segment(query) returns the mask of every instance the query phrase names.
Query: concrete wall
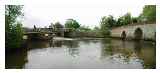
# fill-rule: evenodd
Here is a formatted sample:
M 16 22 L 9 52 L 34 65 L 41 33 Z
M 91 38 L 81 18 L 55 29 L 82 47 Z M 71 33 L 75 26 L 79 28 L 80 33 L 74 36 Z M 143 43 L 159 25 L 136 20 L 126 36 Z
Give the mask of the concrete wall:
M 126 33 L 126 38 L 131 39 L 135 38 L 134 37 L 134 33 L 137 28 L 140 28 L 142 30 L 143 34 L 142 35 L 142 39 L 149 40 L 154 40 L 155 41 L 156 40 L 155 35 L 156 37 L 156 24 L 144 24 L 142 25 L 131 25 L 119 27 L 115 28 L 111 30 L 111 36 L 114 37 L 121 37 L 122 32 L 125 31 Z

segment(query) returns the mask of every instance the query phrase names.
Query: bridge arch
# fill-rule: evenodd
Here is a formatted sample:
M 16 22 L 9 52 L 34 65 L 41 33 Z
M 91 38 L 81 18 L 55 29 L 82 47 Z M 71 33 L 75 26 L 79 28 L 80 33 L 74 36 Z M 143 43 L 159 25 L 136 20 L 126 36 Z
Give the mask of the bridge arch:
M 126 38 L 126 31 L 122 31 L 121 36 L 122 40 L 125 40 Z
M 135 40 L 139 40 L 142 39 L 143 35 L 143 32 L 141 28 L 139 27 L 135 29 L 134 34 L 134 38 Z

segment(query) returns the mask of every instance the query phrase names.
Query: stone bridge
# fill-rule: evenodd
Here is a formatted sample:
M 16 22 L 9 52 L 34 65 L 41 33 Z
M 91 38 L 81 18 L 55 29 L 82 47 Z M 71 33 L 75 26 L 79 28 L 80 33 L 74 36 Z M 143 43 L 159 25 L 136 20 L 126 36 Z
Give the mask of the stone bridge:
M 61 28 L 57 29 L 49 28 L 38 28 L 34 29 L 24 29 L 23 39 L 39 39 L 43 40 L 50 39 L 55 36 L 65 37 L 69 36 L 69 33 L 72 32 L 72 29 L 68 28 Z
M 150 40 L 155 41 L 156 39 L 156 24 L 142 24 L 140 25 L 130 25 L 114 28 L 111 30 L 111 37 L 113 37 L 125 39 L 139 39 Z

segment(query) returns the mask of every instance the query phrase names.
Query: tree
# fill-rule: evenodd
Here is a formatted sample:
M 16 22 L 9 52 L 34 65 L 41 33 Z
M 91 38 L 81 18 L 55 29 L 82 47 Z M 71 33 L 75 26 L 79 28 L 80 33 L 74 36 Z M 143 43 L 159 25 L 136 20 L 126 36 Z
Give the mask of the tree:
M 87 26 L 80 26 L 79 29 L 81 31 L 91 31 L 91 29 Z
M 138 18 L 136 17 L 132 17 L 132 23 L 138 23 Z
M 99 27 L 95 26 L 93 29 L 93 31 L 99 31 L 101 29 Z
M 125 25 L 123 17 L 119 17 L 117 21 L 116 26 L 120 26 Z
M 58 31 L 62 31 L 62 29 L 64 26 L 58 22 L 57 21 L 54 25 L 54 30 Z
M 80 25 L 76 20 L 72 19 L 67 19 L 66 24 L 65 22 L 65 27 L 68 28 L 72 28 L 76 29 L 80 27 Z
M 17 18 L 20 16 L 23 16 L 23 12 L 22 14 L 21 10 L 23 6 L 19 5 L 9 5 L 5 6 L 5 33 L 6 37 L 5 35 L 6 40 L 5 38 L 5 44 L 7 48 L 19 48 L 21 45 L 23 33 L 22 28 L 22 24 L 19 22 L 17 22 Z
M 143 9 L 143 11 L 141 15 L 139 17 L 142 22 L 147 22 L 145 21 L 150 22 L 156 22 L 156 5 L 146 5 Z
M 54 28 L 54 24 L 52 22 L 49 26 L 49 28 Z
M 60 22 L 56 22 L 55 25 L 56 28 L 63 28 L 63 26 L 64 25 L 60 24 Z
M 116 21 L 112 18 L 114 17 L 110 15 L 108 17 L 104 16 L 105 17 L 102 17 L 100 24 L 100 30 L 103 36 L 106 37 L 110 35 L 110 29 L 114 26 L 116 25 Z
M 125 25 L 131 24 L 132 20 L 131 15 L 130 13 L 126 13 L 124 16 L 124 21 Z
M 115 18 L 111 15 L 107 16 L 109 17 L 104 16 L 102 19 L 101 24 L 107 25 L 105 26 L 111 28 L 115 26 L 116 26 L 116 20 L 113 19 Z
M 117 26 L 121 26 L 131 24 L 133 22 L 132 19 L 131 14 L 130 13 L 126 13 L 126 14 L 118 18 L 116 25 Z

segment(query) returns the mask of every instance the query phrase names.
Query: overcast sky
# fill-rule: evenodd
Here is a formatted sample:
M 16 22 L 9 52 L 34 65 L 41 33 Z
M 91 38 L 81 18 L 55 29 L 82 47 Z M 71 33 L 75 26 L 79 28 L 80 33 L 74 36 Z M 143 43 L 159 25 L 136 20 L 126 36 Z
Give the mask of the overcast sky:
M 137 16 L 141 13 L 143 8 L 146 4 L 151 3 L 151 1 L 149 0 L 144 0 L 146 1 L 140 0 L 133 0 L 135 1 L 127 0 L 112 0 L 108 1 L 104 0 L 62 0 L 50 0 L 52 1 L 47 0 L 41 1 L 42 0 L 35 1 L 37 0 L 32 1 L 28 0 L 24 2 L 24 27 L 33 27 L 33 25 L 37 25 L 35 26 L 40 27 L 49 26 L 51 22 L 54 23 L 58 21 L 59 22 L 62 24 L 64 24 L 66 20 L 67 19 L 71 18 L 74 19 L 80 23 L 80 24 L 88 26 L 92 28 L 95 26 L 99 26 L 100 21 L 103 16 L 113 15 L 116 18 L 125 14 L 128 12 L 130 12 L 132 16 Z

